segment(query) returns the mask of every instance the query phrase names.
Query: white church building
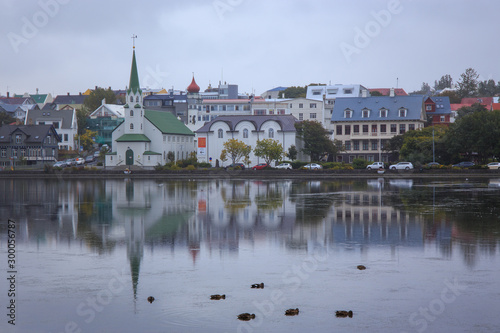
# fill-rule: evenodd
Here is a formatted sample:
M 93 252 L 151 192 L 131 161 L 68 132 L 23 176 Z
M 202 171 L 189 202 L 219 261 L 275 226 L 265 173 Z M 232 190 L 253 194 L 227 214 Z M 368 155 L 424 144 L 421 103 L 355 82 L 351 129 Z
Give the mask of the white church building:
M 144 109 L 142 92 L 140 88 L 134 47 L 129 85 L 126 95 L 126 103 L 124 107 L 124 122 L 117 126 L 112 133 L 112 151 L 105 156 L 105 167 L 130 166 L 137 166 L 150 169 L 159 164 L 162 165 L 169 161 L 167 157 L 169 152 L 173 152 L 176 160 L 187 159 L 191 153 L 195 152 L 195 134 L 171 113 L 166 111 L 157 111 Z

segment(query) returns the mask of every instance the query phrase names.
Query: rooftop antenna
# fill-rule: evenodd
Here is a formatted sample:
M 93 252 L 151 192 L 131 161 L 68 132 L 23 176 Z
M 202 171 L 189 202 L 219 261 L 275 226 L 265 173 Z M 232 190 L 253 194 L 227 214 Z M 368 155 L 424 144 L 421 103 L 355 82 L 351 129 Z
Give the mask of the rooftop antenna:
M 133 34 L 131 38 L 133 39 L 133 49 L 135 49 L 135 40 L 137 37 L 137 35 Z

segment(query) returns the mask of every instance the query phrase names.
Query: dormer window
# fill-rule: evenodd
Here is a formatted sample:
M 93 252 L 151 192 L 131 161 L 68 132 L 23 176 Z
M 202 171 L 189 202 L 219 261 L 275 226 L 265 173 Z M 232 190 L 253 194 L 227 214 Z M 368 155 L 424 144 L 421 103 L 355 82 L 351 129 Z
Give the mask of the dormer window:
M 327 89 L 327 93 L 330 94 L 337 94 L 338 90 L 339 89 Z
M 380 117 L 382 118 L 386 118 L 387 116 L 387 111 L 389 110 L 385 109 L 380 109 Z
M 352 94 L 352 89 L 344 89 L 344 94 Z
M 370 116 L 370 110 L 368 109 L 363 109 L 362 112 L 362 118 L 369 118 Z
M 321 90 L 313 90 L 313 93 L 311 94 L 316 95 L 321 95 Z
M 352 118 L 352 115 L 353 111 L 348 109 L 347 109 L 345 110 L 344 111 L 344 118 Z
M 407 117 L 407 109 L 402 108 L 398 110 L 399 112 L 399 117 Z

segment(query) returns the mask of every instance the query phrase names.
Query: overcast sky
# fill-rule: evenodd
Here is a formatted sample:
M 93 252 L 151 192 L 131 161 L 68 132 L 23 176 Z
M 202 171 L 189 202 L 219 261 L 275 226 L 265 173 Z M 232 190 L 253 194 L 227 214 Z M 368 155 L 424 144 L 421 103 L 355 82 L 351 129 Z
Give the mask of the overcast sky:
M 500 80 L 499 54 L 500 2 L 488 0 L 369 0 L 360 1 L 310 0 L 176 0 L 146 1 L 68 0 L 0 0 L 0 95 L 28 92 L 34 94 L 37 87 L 41 93 L 75 94 L 97 86 L 123 89 L 128 85 L 132 53 L 132 34 L 138 35 L 135 41 L 140 82 L 142 87 L 184 89 L 190 84 L 193 71 L 198 84 L 203 90 L 210 84 L 217 85 L 220 80 L 239 85 L 239 92 L 259 94 L 277 86 L 302 86 L 312 83 L 361 84 L 369 88 L 387 88 L 399 86 L 409 92 L 419 89 L 423 81 L 432 85 L 443 75 L 450 74 L 456 83 L 466 68 L 473 67 L 483 80 L 489 79 Z

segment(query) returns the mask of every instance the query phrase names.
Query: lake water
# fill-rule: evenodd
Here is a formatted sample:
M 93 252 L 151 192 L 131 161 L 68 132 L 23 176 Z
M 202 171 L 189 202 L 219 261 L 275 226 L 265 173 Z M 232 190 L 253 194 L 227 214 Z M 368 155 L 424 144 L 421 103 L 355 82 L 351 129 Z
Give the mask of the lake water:
M 81 181 L 43 180 L 0 180 L 0 269 L 1 332 L 371 332 L 500 332 L 500 326 L 500 254 L 499 248 L 500 214 L 500 180 L 437 180 L 376 178 L 365 180 L 313 181 L 216 180 L 210 181 L 86 180 Z M 352 318 L 336 318 L 336 310 L 354 311 Z M 243 321 L 236 319 L 239 313 L 256 314 L 255 320 Z M 284 316 L 285 309 L 299 308 L 298 316 Z M 226 299 L 210 300 L 211 294 L 224 294 Z M 262 283 L 263 289 L 250 288 L 252 284 Z M 358 265 L 365 265 L 367 270 L 357 270 Z M 15 239 L 15 246 L 8 247 L 11 239 Z M 153 303 L 148 302 L 149 295 L 155 298 Z

